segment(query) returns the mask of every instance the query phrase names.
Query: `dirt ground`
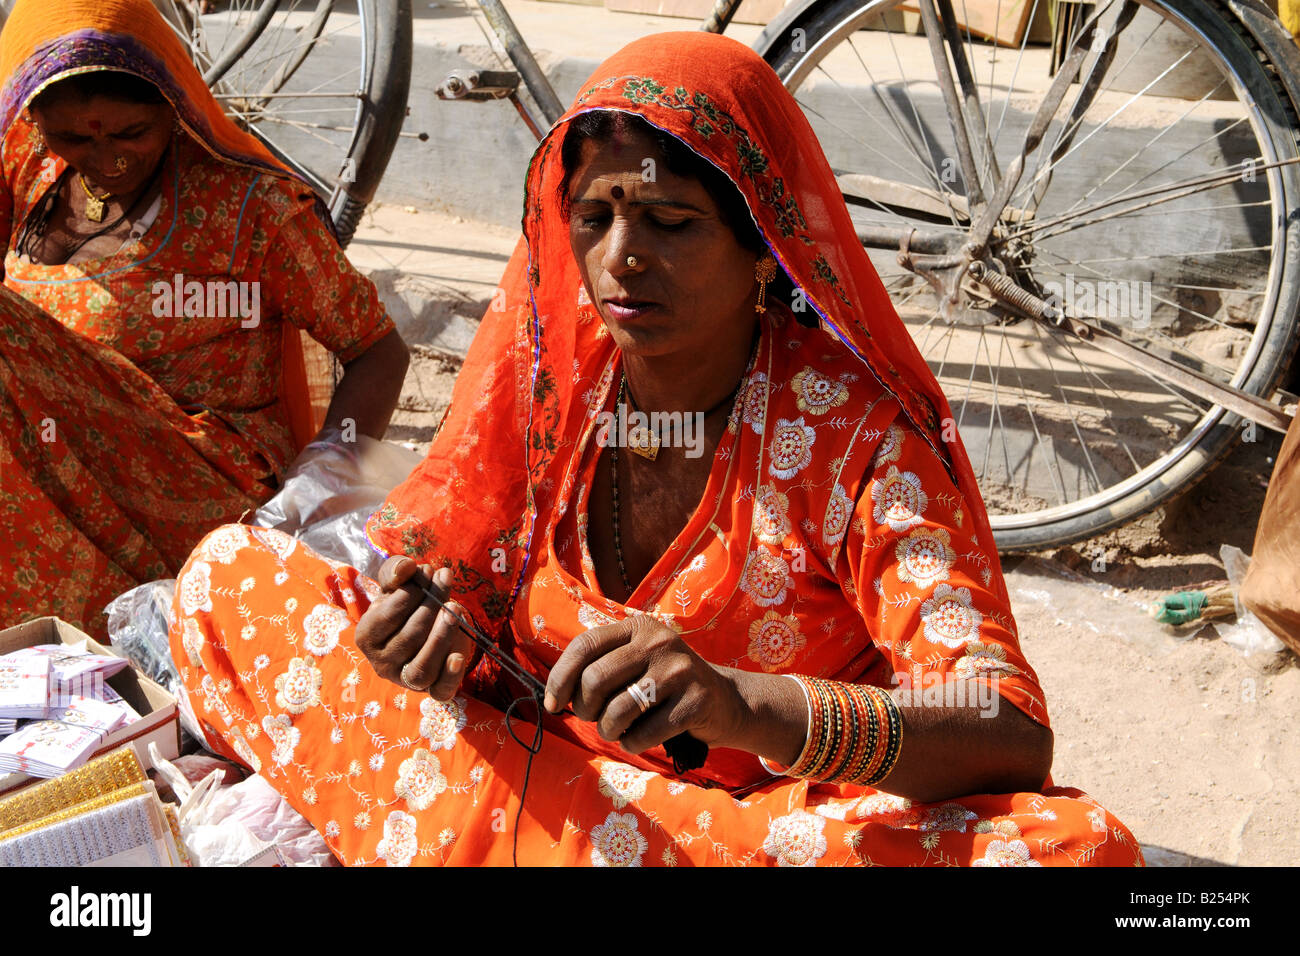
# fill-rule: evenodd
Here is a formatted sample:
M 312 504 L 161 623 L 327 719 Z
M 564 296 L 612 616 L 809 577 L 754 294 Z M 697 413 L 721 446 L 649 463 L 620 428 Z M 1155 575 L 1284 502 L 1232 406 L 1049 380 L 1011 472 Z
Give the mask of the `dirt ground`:
M 1149 619 L 1145 607 L 1161 594 L 1203 583 L 1227 583 L 1218 548 L 1227 542 L 1249 553 L 1279 437 L 1262 434 L 1258 442 L 1238 447 L 1216 470 L 1182 498 L 1124 527 L 1067 549 L 1003 559 L 1024 648 L 1044 687 L 1056 736 L 1053 778 L 1058 785 L 1076 787 L 1096 797 L 1135 832 L 1151 865 L 1294 865 L 1300 862 L 1300 797 L 1300 753 L 1293 728 L 1300 709 L 1300 665 L 1291 653 L 1248 656 L 1221 640 L 1211 626 L 1169 630 Z M 436 349 L 418 345 L 389 437 L 425 449 L 449 399 L 460 359 Z

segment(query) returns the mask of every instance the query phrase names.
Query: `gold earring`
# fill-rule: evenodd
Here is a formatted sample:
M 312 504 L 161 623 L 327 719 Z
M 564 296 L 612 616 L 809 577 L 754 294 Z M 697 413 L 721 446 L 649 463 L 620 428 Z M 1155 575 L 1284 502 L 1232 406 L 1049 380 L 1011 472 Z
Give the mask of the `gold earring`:
M 626 259 L 626 263 L 629 268 L 636 268 L 638 261 L 635 256 L 628 256 Z
M 754 310 L 758 313 L 765 313 L 766 309 L 765 302 L 765 294 L 767 285 L 776 278 L 777 270 L 777 264 L 775 258 L 769 254 L 762 257 L 755 264 L 754 274 L 759 286 L 758 297 Z

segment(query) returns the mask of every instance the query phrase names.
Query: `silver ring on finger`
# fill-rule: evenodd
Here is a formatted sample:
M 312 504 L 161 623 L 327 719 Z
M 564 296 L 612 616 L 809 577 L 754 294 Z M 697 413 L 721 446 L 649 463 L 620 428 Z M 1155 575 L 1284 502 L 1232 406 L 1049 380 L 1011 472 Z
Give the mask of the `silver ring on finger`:
M 404 665 L 399 675 L 400 682 L 409 689 L 413 691 L 419 692 L 425 689 L 414 685 L 408 673 L 414 662 L 412 661 Z
M 629 694 L 637 704 L 641 713 L 644 714 L 649 708 L 652 702 L 650 697 L 641 688 L 638 683 L 632 683 L 626 688 Z

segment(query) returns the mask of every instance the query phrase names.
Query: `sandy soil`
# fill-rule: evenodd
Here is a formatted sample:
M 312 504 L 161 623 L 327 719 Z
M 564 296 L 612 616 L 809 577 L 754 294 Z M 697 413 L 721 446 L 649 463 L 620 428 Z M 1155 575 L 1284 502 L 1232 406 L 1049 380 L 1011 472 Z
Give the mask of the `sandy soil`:
M 1144 608 L 1157 596 L 1196 584 L 1226 582 L 1218 551 L 1225 542 L 1249 552 L 1279 437 L 1263 436 L 1255 444 L 1241 446 L 1215 471 L 1184 497 L 1129 525 L 1070 548 L 1004 561 L 1025 651 L 1043 683 L 1056 735 L 1054 781 L 1092 794 L 1135 831 L 1153 865 L 1292 865 L 1300 863 L 1300 798 L 1300 753 L 1293 728 L 1300 705 L 1300 665 L 1291 653 L 1248 656 L 1219 639 L 1208 625 L 1175 632 L 1152 622 Z M 425 449 L 448 402 L 459 361 L 454 355 L 418 345 L 389 437 Z

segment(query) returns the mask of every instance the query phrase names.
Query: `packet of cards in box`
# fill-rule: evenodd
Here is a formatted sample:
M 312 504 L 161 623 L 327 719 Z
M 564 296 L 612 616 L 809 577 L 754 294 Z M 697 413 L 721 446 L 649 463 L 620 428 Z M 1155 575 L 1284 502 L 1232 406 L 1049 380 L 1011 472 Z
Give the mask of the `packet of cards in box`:
M 20 772 L 43 778 L 56 776 L 86 762 L 104 736 L 139 716 L 114 693 L 115 701 L 109 701 L 79 696 L 71 698 L 61 710 L 50 710 L 49 719 L 27 723 L 13 733 L 0 740 L 0 772 Z
M 0 718 L 13 719 L 45 718 L 48 710 L 51 693 L 51 664 L 49 659 L 29 656 L 7 655 L 0 658 Z

